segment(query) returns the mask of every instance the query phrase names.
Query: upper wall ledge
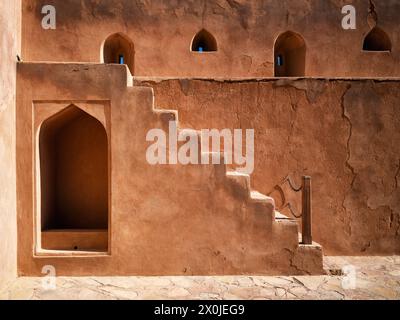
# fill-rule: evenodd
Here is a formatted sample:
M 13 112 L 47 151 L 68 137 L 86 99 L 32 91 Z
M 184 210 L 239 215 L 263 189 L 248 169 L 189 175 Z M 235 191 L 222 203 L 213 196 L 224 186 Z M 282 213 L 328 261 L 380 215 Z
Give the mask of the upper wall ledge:
M 165 77 L 161 77 L 131 76 L 127 67 L 117 64 L 88 63 L 76 62 L 51 62 L 44 61 L 40 62 L 17 62 L 21 65 L 26 64 L 32 65 L 61 66 L 63 65 L 68 66 L 75 66 L 79 68 L 86 67 L 98 67 L 103 66 L 112 67 L 123 70 L 125 69 L 127 73 L 127 78 L 128 86 L 134 85 L 135 83 L 146 82 L 160 83 L 160 82 L 172 80 L 197 80 L 215 82 L 274 82 L 278 81 L 285 82 L 290 82 L 302 80 L 313 80 L 336 81 L 340 80 L 347 81 L 365 81 L 370 80 L 378 82 L 396 82 L 400 81 L 400 77 L 314 77 L 316 76 L 308 77 L 229 77 L 225 78 L 215 77 L 175 77 L 171 76 Z
M 212 78 L 208 77 L 150 77 L 134 76 L 133 79 L 134 83 L 137 82 L 150 82 L 159 83 L 164 81 L 177 80 L 186 80 L 190 81 L 197 80 L 201 81 L 220 82 L 273 82 L 280 81 L 284 82 L 287 81 L 312 80 L 337 81 L 339 80 L 350 81 L 363 81 L 370 80 L 380 82 L 388 82 L 386 81 L 396 82 L 400 81 L 400 77 L 240 77 L 220 78 L 216 77 Z

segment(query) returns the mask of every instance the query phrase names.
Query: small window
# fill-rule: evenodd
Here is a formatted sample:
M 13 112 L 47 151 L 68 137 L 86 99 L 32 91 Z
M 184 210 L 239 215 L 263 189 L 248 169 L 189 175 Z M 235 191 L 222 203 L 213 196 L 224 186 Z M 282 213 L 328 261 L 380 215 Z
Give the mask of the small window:
M 276 65 L 279 66 L 283 66 L 283 59 L 282 55 L 278 55 L 277 58 Z
M 116 33 L 108 37 L 105 41 L 103 45 L 101 60 L 103 63 L 110 64 L 116 64 L 127 65 L 132 75 L 134 74 L 134 45 L 132 41 L 125 35 L 120 33 Z
M 275 77 L 302 77 L 305 75 L 306 55 L 306 46 L 305 42 L 303 38 L 300 34 L 295 33 L 291 31 L 287 31 L 279 36 L 276 41 L 274 46 L 275 68 Z
M 193 39 L 191 47 L 191 51 L 196 52 L 202 53 L 203 52 L 216 52 L 217 50 L 217 44 L 216 40 L 213 35 L 204 29 L 197 33 Z
M 364 40 L 363 46 L 363 50 L 366 51 L 373 51 L 377 52 L 384 51 L 391 51 L 392 46 L 391 43 L 389 36 L 383 30 L 378 27 L 375 27 L 368 33 Z

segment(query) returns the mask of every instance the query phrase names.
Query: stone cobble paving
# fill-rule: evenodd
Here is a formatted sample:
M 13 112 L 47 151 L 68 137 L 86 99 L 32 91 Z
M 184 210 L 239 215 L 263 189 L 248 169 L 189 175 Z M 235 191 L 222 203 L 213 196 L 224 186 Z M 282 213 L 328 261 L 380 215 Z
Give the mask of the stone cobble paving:
M 391 257 L 325 257 L 324 262 L 328 275 L 314 276 L 291 276 L 287 277 L 257 276 L 169 277 L 57 277 L 55 290 L 49 290 L 42 286 L 42 278 L 26 277 L 18 278 L 0 290 L 0 299 L 64 300 L 75 299 L 101 299 L 105 300 L 126 299 L 209 299 L 214 300 L 249 299 L 383 299 L 400 300 L 400 256 Z M 353 269 L 356 281 L 350 281 Z

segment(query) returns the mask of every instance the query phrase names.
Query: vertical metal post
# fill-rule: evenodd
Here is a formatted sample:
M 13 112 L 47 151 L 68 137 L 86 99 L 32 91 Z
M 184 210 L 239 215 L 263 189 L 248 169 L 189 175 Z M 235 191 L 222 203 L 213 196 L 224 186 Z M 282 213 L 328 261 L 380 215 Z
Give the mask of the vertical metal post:
M 302 243 L 308 245 L 312 245 L 312 220 L 311 197 L 311 177 L 307 176 L 303 176 L 302 181 Z

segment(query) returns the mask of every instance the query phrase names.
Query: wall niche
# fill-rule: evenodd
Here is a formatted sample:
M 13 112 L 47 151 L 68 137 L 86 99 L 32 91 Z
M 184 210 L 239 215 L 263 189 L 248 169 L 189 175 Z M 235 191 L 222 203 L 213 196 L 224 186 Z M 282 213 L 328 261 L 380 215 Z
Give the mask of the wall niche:
M 108 141 L 106 129 L 100 121 L 74 105 L 71 105 L 48 118 L 41 124 L 38 138 L 40 187 L 40 215 L 41 249 L 50 250 L 85 251 L 107 251 L 108 243 L 109 200 L 108 155 Z

